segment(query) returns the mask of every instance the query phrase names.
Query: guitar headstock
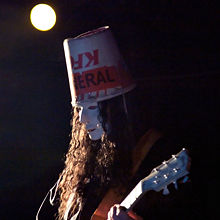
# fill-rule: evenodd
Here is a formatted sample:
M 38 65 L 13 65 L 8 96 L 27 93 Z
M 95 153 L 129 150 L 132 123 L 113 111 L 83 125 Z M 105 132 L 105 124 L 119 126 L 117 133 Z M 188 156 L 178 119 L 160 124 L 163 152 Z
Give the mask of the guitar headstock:
M 189 158 L 187 151 L 184 147 L 178 154 L 172 156 L 168 161 L 164 161 L 161 165 L 153 169 L 149 176 L 141 180 L 142 184 L 142 191 L 144 192 L 149 190 L 150 189 L 155 191 L 159 191 L 166 188 L 169 184 L 174 183 L 176 187 L 176 181 L 181 178 L 185 176 L 189 173 L 188 169 L 190 161 Z

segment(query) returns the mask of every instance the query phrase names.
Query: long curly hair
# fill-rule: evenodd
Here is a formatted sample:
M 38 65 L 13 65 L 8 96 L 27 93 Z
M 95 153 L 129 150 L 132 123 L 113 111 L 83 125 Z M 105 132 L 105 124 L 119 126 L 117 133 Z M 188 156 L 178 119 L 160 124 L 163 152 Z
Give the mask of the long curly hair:
M 101 140 L 93 141 L 89 138 L 84 124 L 79 121 L 79 110 L 77 107 L 73 107 L 72 128 L 70 145 L 67 155 L 66 153 L 65 167 L 60 176 L 61 181 L 58 186 L 60 194 L 60 205 L 58 211 L 58 220 L 69 219 L 83 207 L 88 195 L 88 184 L 92 179 L 95 180 L 100 190 L 96 192 L 101 195 L 101 189 L 107 186 L 114 186 L 124 182 L 128 179 L 129 175 L 128 169 L 131 164 L 130 156 L 125 157 L 125 155 L 130 155 L 133 143 L 131 137 L 132 136 L 128 120 L 124 110 L 123 101 L 122 97 L 120 96 L 110 100 L 104 101 L 99 103 L 100 115 L 101 122 L 105 132 L 102 137 Z

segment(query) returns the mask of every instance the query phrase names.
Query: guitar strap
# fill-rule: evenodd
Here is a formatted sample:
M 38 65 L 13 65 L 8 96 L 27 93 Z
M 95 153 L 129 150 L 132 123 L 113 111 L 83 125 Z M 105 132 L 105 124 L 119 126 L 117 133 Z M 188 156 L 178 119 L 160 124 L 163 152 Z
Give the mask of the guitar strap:
M 149 129 L 141 138 L 140 140 L 134 149 L 132 153 L 132 163 L 131 178 L 135 175 L 142 162 L 150 150 L 151 148 L 158 139 L 161 138 L 162 134 L 158 131 L 154 129 Z M 107 219 L 107 214 L 112 205 L 117 204 L 115 203 L 120 203 L 123 198 L 123 191 L 125 194 L 126 190 L 124 187 L 120 186 L 118 188 L 110 189 L 108 191 L 91 218 L 91 220 L 100 220 Z

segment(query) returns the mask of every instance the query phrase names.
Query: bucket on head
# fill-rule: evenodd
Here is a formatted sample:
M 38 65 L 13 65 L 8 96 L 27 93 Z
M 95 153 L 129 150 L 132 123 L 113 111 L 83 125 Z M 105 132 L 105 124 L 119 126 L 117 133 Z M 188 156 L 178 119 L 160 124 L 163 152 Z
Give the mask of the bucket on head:
M 135 87 L 135 84 L 121 55 L 118 48 L 109 26 L 105 26 L 100 28 L 84 33 L 74 38 L 69 38 L 64 40 L 64 49 L 69 81 L 72 100 L 72 105 L 88 102 L 97 102 L 112 98 L 123 94 L 129 91 Z

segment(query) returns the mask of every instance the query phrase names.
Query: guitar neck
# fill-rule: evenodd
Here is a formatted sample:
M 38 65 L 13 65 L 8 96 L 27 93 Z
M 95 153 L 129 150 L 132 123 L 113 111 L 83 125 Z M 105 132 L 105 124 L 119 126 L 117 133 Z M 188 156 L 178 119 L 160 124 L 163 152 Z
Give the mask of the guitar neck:
M 147 192 L 147 190 L 143 191 L 142 184 L 143 184 L 141 180 L 135 187 L 127 196 L 121 203 L 120 206 L 122 206 L 126 208 L 127 210 L 131 210 L 133 207 L 139 200 L 143 195 L 143 194 Z

